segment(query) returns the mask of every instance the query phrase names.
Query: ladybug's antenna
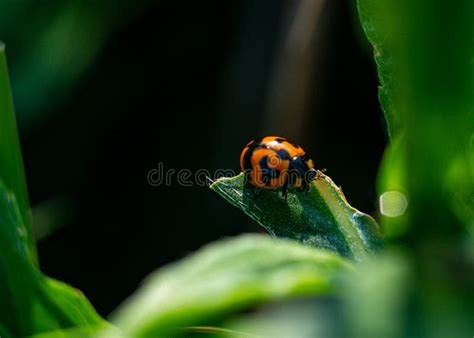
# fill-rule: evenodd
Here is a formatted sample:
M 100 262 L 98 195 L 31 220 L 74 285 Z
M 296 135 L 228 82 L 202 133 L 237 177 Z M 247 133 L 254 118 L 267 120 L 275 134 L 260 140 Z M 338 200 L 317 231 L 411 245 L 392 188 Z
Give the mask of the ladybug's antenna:
M 206 176 L 207 181 L 208 179 L 208 184 L 211 185 L 216 182 L 216 181 L 212 179 L 208 176 Z

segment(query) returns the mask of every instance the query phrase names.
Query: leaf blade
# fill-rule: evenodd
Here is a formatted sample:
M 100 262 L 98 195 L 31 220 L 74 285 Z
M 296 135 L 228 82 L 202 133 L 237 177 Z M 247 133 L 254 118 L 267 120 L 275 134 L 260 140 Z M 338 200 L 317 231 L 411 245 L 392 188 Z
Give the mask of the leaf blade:
M 291 238 L 313 247 L 328 249 L 337 252 L 343 256 L 359 260 L 363 259 L 367 254 L 381 246 L 381 235 L 376 222 L 371 217 L 360 212 L 349 205 L 342 192 L 329 177 L 318 171 L 318 175 L 312 184 L 308 194 L 290 190 L 287 201 L 279 195 L 279 191 L 269 190 L 258 190 L 245 183 L 244 174 L 229 178 L 222 178 L 213 183 L 210 188 L 222 196 L 229 202 L 243 211 L 275 237 Z
M 13 100 L 9 81 L 6 57 L 5 54 L 5 45 L 0 41 L 0 179 L 3 180 L 7 187 L 13 191 L 17 199 L 21 215 L 25 224 L 28 247 L 31 256 L 36 263 L 37 255 L 35 243 L 32 233 L 32 227 L 31 214 L 21 152 L 13 105 Z
M 29 253 L 25 229 L 14 193 L 0 180 L 0 317 L 0 330 L 5 331 L 4 336 L 23 336 L 77 326 L 90 328 L 105 325 L 104 321 L 96 312 L 84 296 L 78 291 L 60 282 L 48 278 L 42 274 L 34 263 Z
M 161 269 L 146 280 L 141 289 L 130 299 L 125 302 L 112 317 L 112 322 L 123 331 L 123 336 L 144 337 L 170 335 L 186 327 L 205 326 L 231 314 L 267 301 L 303 295 L 331 294 L 337 290 L 339 280 L 344 274 L 353 272 L 352 265 L 340 257 L 328 251 L 316 250 L 288 240 L 274 240 L 264 235 L 246 235 L 233 239 L 229 239 L 210 244 L 194 255 L 176 264 Z

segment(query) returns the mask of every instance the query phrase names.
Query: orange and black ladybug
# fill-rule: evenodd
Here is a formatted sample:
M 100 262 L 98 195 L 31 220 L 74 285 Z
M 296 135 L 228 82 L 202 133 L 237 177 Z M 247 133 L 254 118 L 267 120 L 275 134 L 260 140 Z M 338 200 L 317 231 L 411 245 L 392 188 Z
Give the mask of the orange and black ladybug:
M 304 150 L 298 145 L 282 137 L 272 136 L 268 136 L 262 138 L 256 139 L 248 143 L 241 153 L 240 161 L 241 169 L 246 175 L 247 180 L 253 185 L 259 188 L 268 189 L 274 189 L 281 188 L 283 196 L 287 196 L 288 187 L 291 186 L 305 191 L 309 191 L 309 184 L 314 178 L 316 174 L 312 160 L 308 158 Z

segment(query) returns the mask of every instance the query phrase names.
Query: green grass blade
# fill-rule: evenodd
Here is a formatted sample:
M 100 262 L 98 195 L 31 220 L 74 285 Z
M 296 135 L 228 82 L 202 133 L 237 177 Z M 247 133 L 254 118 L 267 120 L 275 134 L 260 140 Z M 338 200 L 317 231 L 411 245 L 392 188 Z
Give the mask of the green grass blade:
M 25 223 L 25 227 L 26 231 L 25 235 L 31 257 L 35 262 L 37 259 L 37 254 L 34 240 L 31 229 L 32 225 L 27 189 L 20 146 L 13 106 L 13 101 L 9 82 L 5 51 L 5 47 L 0 41 L 0 178 L 5 183 L 7 187 L 13 191 L 17 199 L 21 215 Z
M 33 331 L 32 317 L 35 287 L 38 276 L 29 254 L 26 235 L 26 230 L 21 218 L 20 211 L 15 199 L 14 194 L 10 193 L 0 179 L 0 326 L 7 330 L 11 336 L 22 336 Z
M 1 335 L 17 337 L 77 326 L 91 328 L 104 325 L 104 322 L 85 298 L 79 291 L 59 282 L 50 279 L 44 276 L 33 262 L 28 247 L 26 231 L 14 193 L 5 186 L 0 179 L 0 332 L 5 332 Z
M 381 238 L 377 223 L 369 216 L 362 213 L 349 205 L 342 192 L 327 175 L 318 172 L 318 177 L 312 183 L 309 193 L 290 190 L 287 201 L 281 196 L 281 192 L 277 190 L 257 190 L 248 184 L 244 184 L 244 178 L 243 174 L 230 178 L 221 178 L 211 185 L 211 188 L 233 205 L 239 208 L 274 236 L 294 239 L 310 246 L 332 250 L 344 256 L 358 260 L 362 259 L 372 250 L 381 246 Z
M 123 337 L 171 337 L 176 333 L 182 335 L 194 327 L 208 327 L 236 313 L 269 301 L 305 295 L 323 295 L 332 294 L 338 290 L 343 276 L 354 271 L 353 266 L 339 256 L 328 251 L 316 250 L 290 240 L 275 240 L 267 236 L 259 235 L 245 235 L 237 238 L 220 241 L 209 245 L 182 261 L 159 270 L 147 279 L 141 289 L 121 306 L 112 318 L 112 322 L 123 331 Z M 117 334 L 113 331 L 110 336 Z

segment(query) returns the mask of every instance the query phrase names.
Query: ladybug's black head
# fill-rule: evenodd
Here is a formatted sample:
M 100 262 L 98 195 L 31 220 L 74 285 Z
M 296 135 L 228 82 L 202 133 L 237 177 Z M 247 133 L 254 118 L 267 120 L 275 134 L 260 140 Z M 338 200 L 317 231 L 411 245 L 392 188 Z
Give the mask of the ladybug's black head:
M 295 172 L 299 174 L 298 175 L 299 177 L 303 177 L 306 172 L 309 169 L 307 165 L 300 156 L 296 156 L 292 158 L 291 157 L 290 170 Z

